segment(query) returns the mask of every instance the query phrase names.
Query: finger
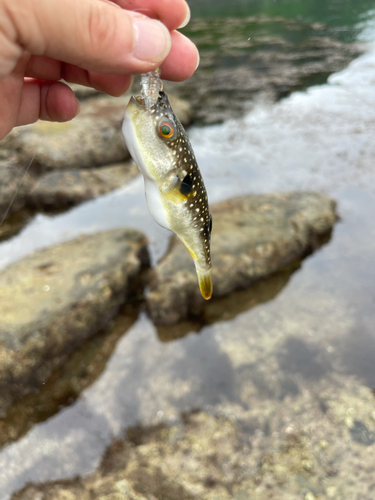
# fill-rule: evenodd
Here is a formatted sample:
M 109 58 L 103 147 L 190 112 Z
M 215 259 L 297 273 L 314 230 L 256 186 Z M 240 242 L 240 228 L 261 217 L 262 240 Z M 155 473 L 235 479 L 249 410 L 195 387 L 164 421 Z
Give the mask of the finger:
M 89 72 L 74 65 L 66 64 L 45 56 L 31 56 L 24 75 L 35 79 L 48 80 L 64 80 L 70 83 L 75 83 L 94 88 L 102 92 L 115 96 L 119 96 L 126 92 L 131 85 L 133 78 L 129 75 L 118 75 L 104 74 L 93 72 Z
M 87 71 L 71 64 L 65 64 L 45 56 L 31 56 L 27 66 L 25 76 L 42 80 L 64 80 L 70 83 L 78 83 L 87 87 L 92 87 L 95 89 L 117 97 L 125 93 L 131 85 L 133 78 L 129 75 L 112 75 Z
M 46 80 L 58 80 L 62 78 L 62 63 L 55 59 L 45 56 L 37 56 L 31 55 L 25 70 L 25 77 Z
M 188 4 L 183 0 L 115 0 L 113 1 L 124 9 L 130 10 L 141 13 L 151 18 L 158 19 L 172 31 L 186 25 L 190 19 L 190 10 Z
M 171 32 L 172 47 L 170 52 L 161 67 L 161 75 L 163 79 L 174 81 L 182 81 L 187 79 L 192 76 L 199 64 L 199 54 L 195 45 L 186 37 L 177 31 Z
M 63 122 L 68 121 L 75 117 L 79 110 L 79 104 L 72 90 L 66 85 L 60 82 L 48 82 L 30 79 L 25 81 L 22 91 L 20 106 L 15 126 L 33 123 L 39 119 L 51 121 Z
M 26 53 L 19 60 L 13 72 L 2 80 L 0 80 L 0 139 L 3 139 L 12 129 L 15 125 L 17 120 L 20 105 L 23 86 L 25 69 L 27 65 L 29 57 Z
M 71 83 L 77 83 L 94 88 L 101 92 L 103 92 L 116 97 L 120 96 L 128 90 L 132 84 L 133 79 L 131 75 L 112 75 L 93 72 L 88 72 L 76 67 L 71 67 L 72 72 L 68 69 L 64 73 L 64 80 Z
M 130 87 L 132 83 L 132 75 L 126 75 L 106 74 L 87 71 L 74 65 L 64 64 L 63 63 L 60 78 L 70 83 L 75 83 L 96 89 L 100 91 L 116 97 L 125 93 Z
M 138 73 L 148 71 L 157 67 L 169 52 L 171 43 L 169 32 L 162 23 L 137 13 L 124 10 L 110 3 L 93 0 L 63 0 L 39 0 L 35 3 L 28 0 L 2 0 L 6 6 L 2 15 L 0 33 L 5 33 L 6 39 L 11 41 L 13 49 L 21 47 L 32 54 L 46 56 L 72 64 L 91 71 L 107 73 Z M 11 65 L 16 66 L 19 55 L 16 50 L 5 48 L 0 51 L 0 78 L 8 73 Z
M 45 56 L 32 56 L 29 61 L 26 72 L 26 76 L 47 80 L 56 80 L 63 79 L 71 83 L 75 83 L 96 88 L 96 89 L 115 96 L 122 95 L 131 86 L 131 80 L 129 76 L 125 75 L 116 75 L 102 74 L 95 72 L 89 72 L 74 65 L 61 63 Z M 172 46 L 171 50 L 166 59 L 161 66 L 162 70 L 162 78 L 174 81 L 182 81 L 190 77 L 194 72 L 199 62 L 199 55 L 196 47 L 187 37 L 176 31 L 171 33 Z

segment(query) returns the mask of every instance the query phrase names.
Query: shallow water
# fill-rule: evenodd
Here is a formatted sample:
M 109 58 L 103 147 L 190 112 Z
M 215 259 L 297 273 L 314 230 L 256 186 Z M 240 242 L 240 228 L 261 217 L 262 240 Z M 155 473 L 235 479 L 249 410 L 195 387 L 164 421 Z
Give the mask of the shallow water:
M 375 386 L 375 268 L 373 264 L 375 252 L 375 47 L 369 45 L 367 53 L 356 60 L 345 70 L 330 77 L 328 84 L 297 93 L 276 104 L 258 107 L 242 118 L 211 127 L 191 129 L 190 136 L 206 182 L 211 202 L 244 193 L 299 189 L 322 189 L 337 199 L 340 220 L 335 227 L 331 240 L 283 281 L 276 296 L 271 294 L 251 308 L 245 305 L 234 317 L 216 316 L 212 323 L 201 328 L 198 335 L 186 326 L 184 338 L 163 343 L 169 332 L 157 330 L 143 314 L 119 341 L 104 370 L 94 383 L 72 404 L 34 427 L 16 442 L 0 450 L 0 499 L 4 500 L 29 481 L 43 481 L 70 477 L 90 472 L 99 464 L 104 451 L 114 436 L 121 436 L 126 428 L 137 423 L 177 422 L 181 412 L 201 408 L 214 412 L 220 408 L 255 407 L 265 400 L 276 409 L 286 398 L 298 398 L 303 391 L 319 392 L 322 387 Z M 138 227 L 150 236 L 153 262 L 163 254 L 168 242 L 168 233 L 152 223 L 145 206 L 141 179 L 136 179 L 131 185 L 57 216 L 38 215 L 19 235 L 0 245 L 0 267 L 37 249 L 81 234 L 126 225 Z M 369 39 L 372 25 L 367 23 L 362 32 Z M 248 391 L 249 380 L 258 390 L 255 394 Z
M 119 341 L 102 374 L 74 403 L 46 421 L 35 425 L 24 437 L 0 450 L 0 488 L 4 499 L 31 480 L 36 482 L 70 477 L 89 472 L 99 465 L 102 455 L 114 436 L 121 436 L 125 429 L 138 423 L 153 424 L 163 421 L 173 423 L 179 420 L 181 412 L 197 408 L 213 411 L 222 405 L 254 407 L 257 399 L 270 399 L 270 404 L 315 388 L 322 379 L 329 384 L 341 385 L 353 377 L 360 384 L 375 387 L 375 335 L 374 331 L 375 269 L 372 263 L 375 250 L 375 197 L 359 189 L 347 189 L 340 194 L 340 213 L 343 219 L 336 227 L 330 243 L 305 260 L 273 300 L 241 312 L 233 319 L 219 321 L 200 330 L 199 335 L 192 333 L 181 339 L 166 343 L 159 340 L 157 330 L 143 314 Z M 250 381 L 260 387 L 257 397 L 245 393 Z M 276 381 L 268 386 L 262 379 L 264 369 Z M 276 371 L 271 362 L 275 357 L 277 361 Z

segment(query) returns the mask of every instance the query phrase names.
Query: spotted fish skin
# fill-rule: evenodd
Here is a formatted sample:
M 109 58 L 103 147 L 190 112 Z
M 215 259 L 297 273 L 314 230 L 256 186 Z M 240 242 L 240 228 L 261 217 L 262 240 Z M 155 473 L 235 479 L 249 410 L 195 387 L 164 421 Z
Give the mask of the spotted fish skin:
M 210 248 L 210 242 L 212 227 L 212 218 L 209 211 L 208 198 L 203 180 L 191 145 L 185 130 L 175 114 L 164 91 L 160 91 L 156 103 L 147 109 L 141 96 L 131 98 L 126 111 L 123 127 L 123 133 L 130 153 L 144 177 L 146 197 L 150 213 L 158 224 L 174 232 L 184 244 L 194 260 L 202 296 L 207 300 L 212 294 L 212 278 Z

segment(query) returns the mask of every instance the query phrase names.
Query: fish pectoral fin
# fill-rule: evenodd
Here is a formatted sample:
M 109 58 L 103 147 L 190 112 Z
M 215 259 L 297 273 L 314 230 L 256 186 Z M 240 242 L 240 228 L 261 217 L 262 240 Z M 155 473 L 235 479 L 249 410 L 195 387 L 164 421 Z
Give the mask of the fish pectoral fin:
M 179 204 L 187 201 L 187 197 L 180 191 L 181 181 L 177 173 L 177 169 L 170 172 L 165 178 L 163 183 L 160 188 L 160 191 L 163 196 L 174 203 Z
M 177 188 L 181 181 L 177 173 L 177 169 L 173 169 L 166 175 L 161 184 L 160 189 L 162 193 L 167 193 L 170 191 L 172 191 Z
M 166 192 L 161 191 L 162 196 L 163 196 L 169 200 L 176 204 L 178 204 L 186 202 L 188 198 L 184 195 L 182 194 L 178 188 L 176 188 Z

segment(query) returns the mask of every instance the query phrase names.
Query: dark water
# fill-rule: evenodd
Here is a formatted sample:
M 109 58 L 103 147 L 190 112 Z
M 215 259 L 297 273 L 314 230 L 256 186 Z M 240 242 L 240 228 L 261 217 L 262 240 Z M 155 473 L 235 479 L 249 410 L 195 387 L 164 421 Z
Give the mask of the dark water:
M 299 189 L 322 189 L 337 199 L 340 218 L 329 241 L 320 250 L 303 261 L 248 290 L 207 305 L 204 324 L 187 323 L 169 328 L 156 328 L 143 313 L 124 311 L 108 335 L 99 337 L 84 347 L 39 393 L 18 404 L 0 424 L 0 499 L 4 500 L 29 481 L 49 481 L 88 473 L 97 467 L 113 436 L 121 437 L 129 426 L 177 422 L 182 413 L 198 408 L 228 416 L 246 427 L 249 412 L 260 421 L 266 414 L 271 431 L 264 430 L 267 448 L 272 449 L 286 425 L 302 425 L 310 439 L 317 428 L 327 442 L 343 420 L 350 430 L 345 438 L 334 435 L 341 448 L 333 461 L 343 475 L 324 479 L 351 489 L 350 474 L 365 461 L 374 463 L 374 402 L 370 392 L 375 386 L 375 166 L 375 48 L 369 43 L 365 53 L 340 73 L 329 76 L 328 83 L 296 93 L 276 103 L 259 103 L 244 115 L 217 125 L 191 129 L 190 136 L 213 202 L 244 193 Z M 141 179 L 137 179 L 128 186 L 56 216 L 37 215 L 21 233 L 0 245 L 0 267 L 35 250 L 86 233 L 126 225 L 140 228 L 150 237 L 153 262 L 163 255 L 168 243 L 168 233 L 156 226 L 146 212 Z M 270 49 L 270 36 L 294 36 L 293 43 L 303 43 L 307 36 L 302 29 L 291 30 L 274 16 L 288 18 L 311 33 L 311 23 L 324 23 L 324 30 L 342 42 L 375 39 L 375 12 L 371 1 L 320 1 L 288 2 L 215 2 L 215 17 L 238 19 L 232 22 L 238 27 L 242 17 L 264 14 L 274 21 L 254 24 L 253 31 L 268 38 L 265 44 Z M 203 16 L 195 22 L 194 37 L 204 36 L 196 30 L 213 16 L 212 3 L 191 1 L 193 16 Z M 238 65 L 238 38 L 233 59 L 229 52 L 221 61 L 226 67 Z M 216 30 L 207 34 L 207 51 L 222 34 Z M 374 482 L 370 472 L 361 474 L 362 484 Z M 316 402 L 322 413 L 308 411 Z M 322 489 L 319 498 L 334 498 Z M 335 408 L 326 419 L 327 409 L 332 402 Z M 300 495 L 293 498 L 307 498 L 301 485 Z M 281 43 L 271 51 L 283 51 Z M 350 491 L 344 500 L 356 497 Z
M 307 22 L 323 23 L 329 26 L 339 39 L 343 41 L 355 41 L 360 33 L 360 28 L 357 24 L 367 20 L 372 16 L 371 12 L 375 7 L 373 0 L 234 0 L 229 2 L 224 0 L 189 0 L 193 17 L 217 18 L 236 17 L 243 18 L 248 16 L 263 15 L 273 18 L 278 16 Z

